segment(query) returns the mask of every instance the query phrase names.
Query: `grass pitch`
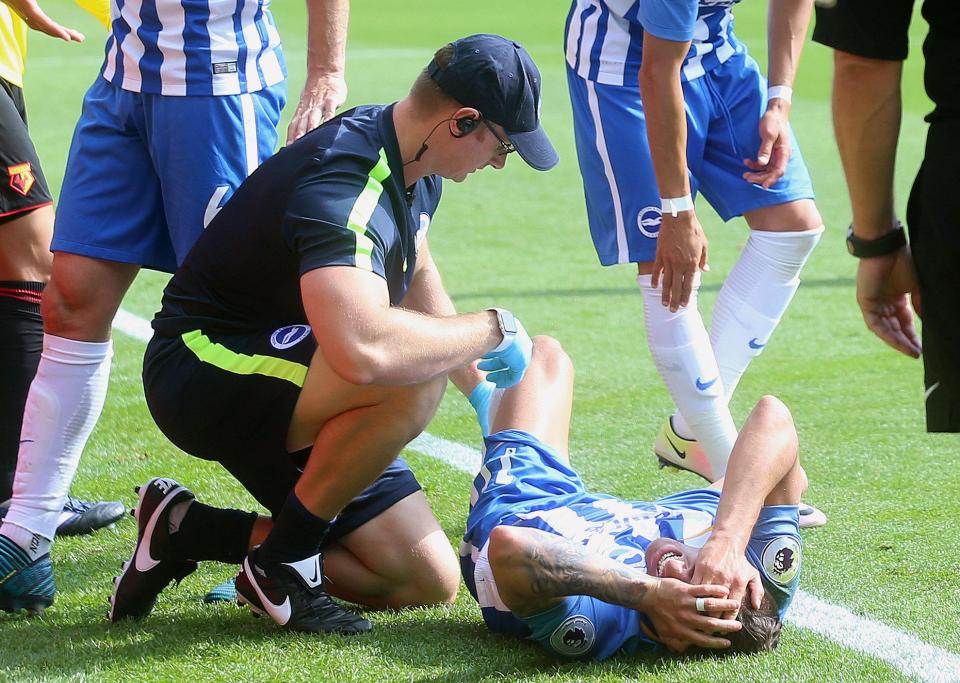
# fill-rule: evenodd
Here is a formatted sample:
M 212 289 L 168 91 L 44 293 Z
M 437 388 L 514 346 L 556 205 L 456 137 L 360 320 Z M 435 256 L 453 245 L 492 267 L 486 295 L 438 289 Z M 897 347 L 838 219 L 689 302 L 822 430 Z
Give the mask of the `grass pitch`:
M 791 118 L 815 183 L 828 230 L 803 274 L 804 283 L 768 349 L 750 367 L 732 404 L 739 420 L 762 393 L 776 393 L 794 410 L 811 487 L 807 498 L 829 514 L 829 527 L 804 534 L 806 553 L 802 587 L 816 596 L 960 654 L 960 570 L 957 438 L 923 433 L 921 365 L 887 349 L 864 328 L 854 298 L 854 264 L 842 245 L 849 208 L 829 118 L 830 53 L 814 44 L 806 48 Z M 672 405 L 646 352 L 641 305 L 630 266 L 600 268 L 587 233 L 565 84 L 561 39 L 566 5 L 544 0 L 454 6 L 436 1 L 354 3 L 348 54 L 350 104 L 397 100 L 440 44 L 467 33 L 494 31 L 524 42 L 545 76 L 543 120 L 561 155 L 561 164 L 549 174 L 536 173 L 512 158 L 505 171 L 478 174 L 461 186 L 449 182 L 431 233 L 432 249 L 460 310 L 499 305 L 513 309 L 531 332 L 552 334 L 562 341 L 578 368 L 571 453 L 589 486 L 645 500 L 700 483 L 694 475 L 658 471 L 651 451 L 652 439 Z M 724 660 L 620 658 L 601 664 L 560 664 L 533 645 L 490 635 L 465 589 L 453 607 L 374 614 L 375 633 L 356 639 L 289 635 L 233 606 L 206 607 L 198 600 L 205 590 L 231 573 L 227 566 L 205 565 L 178 588 L 164 593 L 153 615 L 142 623 L 110 626 L 105 619 L 111 578 L 132 549 L 136 526 L 130 519 L 92 537 L 57 541 L 54 554 L 59 592 L 55 606 L 39 619 L 0 617 L 0 678 L 14 680 L 516 680 L 606 681 L 639 680 L 893 681 L 906 677 L 895 668 L 789 624 L 777 652 Z M 119 498 L 134 505 L 133 486 L 156 474 L 175 476 L 209 502 L 245 507 L 251 500 L 219 467 L 185 456 L 164 440 L 146 412 L 139 380 L 143 344 L 118 332 L 110 395 L 73 487 L 76 495 L 92 498 Z M 86 45 L 67 45 L 33 34 L 26 87 L 32 132 L 54 191 L 59 187 L 73 124 L 102 57 L 102 29 L 68 3 L 47 2 L 48 13 L 87 32 Z M 917 17 L 904 83 L 906 103 L 897 180 L 898 205 L 903 208 L 925 135 L 919 44 L 924 26 Z M 408 455 L 444 528 L 455 545 L 467 511 L 469 476 L 423 455 Z M 701 308 L 707 313 L 748 232 L 741 220 L 724 225 L 703 205 L 700 214 L 710 239 L 711 271 L 704 279 Z M 290 117 L 304 76 L 305 18 L 301 2 L 274 3 L 290 68 Z M 429 431 L 451 440 L 474 445 L 479 437 L 468 404 L 451 389 Z M 737 32 L 760 60 L 765 53 L 764 3 L 737 6 Z M 145 319 L 153 316 L 166 275 L 143 273 L 124 305 Z

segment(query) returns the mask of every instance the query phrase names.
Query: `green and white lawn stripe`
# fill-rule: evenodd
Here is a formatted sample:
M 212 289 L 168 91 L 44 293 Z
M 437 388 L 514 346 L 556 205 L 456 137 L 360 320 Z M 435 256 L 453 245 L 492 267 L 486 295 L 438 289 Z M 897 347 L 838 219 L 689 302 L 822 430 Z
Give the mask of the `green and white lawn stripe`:
M 859 616 L 844 608 L 827 602 L 801 590 L 796 596 L 787 619 L 791 624 L 820 634 L 847 648 L 876 658 L 894 667 L 903 673 L 929 683 L 947 683 L 960 680 L 960 656 L 929 644 L 911 634 L 895 629 L 877 621 Z M 456 469 L 472 475 L 479 471 L 480 460 L 479 450 L 429 434 L 425 432 L 412 441 L 407 448 L 441 461 Z M 133 338 L 147 342 L 153 334 L 148 321 L 121 309 L 114 320 L 114 328 Z

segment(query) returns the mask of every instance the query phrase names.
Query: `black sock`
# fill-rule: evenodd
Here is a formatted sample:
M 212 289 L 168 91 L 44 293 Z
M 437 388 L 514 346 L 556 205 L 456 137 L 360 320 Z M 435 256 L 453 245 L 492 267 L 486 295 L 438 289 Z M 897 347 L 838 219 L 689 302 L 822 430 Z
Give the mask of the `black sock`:
M 260 547 L 257 557 L 258 563 L 265 565 L 297 561 L 317 554 L 331 523 L 314 515 L 297 499 L 295 493 L 291 491 L 279 513 L 274 519 L 273 529 Z
M 42 350 L 43 330 L 40 308 L 40 298 L 45 286 L 40 282 L 0 281 L 0 503 L 12 497 L 12 488 L 16 467 L 24 408 L 29 388 L 38 366 Z
M 216 508 L 194 501 L 189 506 L 177 530 L 169 535 L 176 554 L 186 559 L 198 561 L 212 560 L 230 564 L 240 564 L 247 553 L 250 536 L 258 513 L 240 510 Z

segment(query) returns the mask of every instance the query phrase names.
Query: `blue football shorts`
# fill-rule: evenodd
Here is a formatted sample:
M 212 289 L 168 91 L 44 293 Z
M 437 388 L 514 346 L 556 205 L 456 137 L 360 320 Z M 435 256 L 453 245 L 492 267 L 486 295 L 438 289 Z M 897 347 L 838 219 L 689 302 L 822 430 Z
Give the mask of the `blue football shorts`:
M 660 199 L 648 146 L 645 120 L 638 83 L 621 87 L 584 80 L 568 67 L 567 73 L 574 118 L 575 140 L 584 189 L 590 230 L 601 264 L 653 262 L 661 220 Z M 755 209 L 814 197 L 812 185 L 795 138 L 791 130 L 792 154 L 784 176 L 768 190 L 744 180 L 741 175 L 749 170 L 742 160 L 756 158 L 760 143 L 758 125 L 766 106 L 767 83 L 751 56 L 739 52 L 717 68 L 683 86 L 687 115 L 687 154 L 692 194 L 702 193 L 724 221 Z
M 51 250 L 65 252 L 174 272 L 206 225 L 246 177 L 274 151 L 279 137 L 276 129 L 285 100 L 285 82 L 254 93 L 223 96 L 164 96 L 125 91 L 99 77 L 87 92 L 72 141 L 59 202 Z

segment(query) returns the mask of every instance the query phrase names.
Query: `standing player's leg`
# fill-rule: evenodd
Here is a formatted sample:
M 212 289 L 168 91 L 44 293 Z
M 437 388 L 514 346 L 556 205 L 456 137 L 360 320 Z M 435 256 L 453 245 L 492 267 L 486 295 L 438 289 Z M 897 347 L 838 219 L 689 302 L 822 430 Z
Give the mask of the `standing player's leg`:
M 755 159 L 761 143 L 758 124 L 766 109 L 766 82 L 754 59 L 739 54 L 705 76 L 719 94 L 730 116 L 719 117 L 712 123 L 700 178 L 702 192 L 725 221 L 743 214 L 751 230 L 746 246 L 725 281 L 714 307 L 711 338 L 728 402 L 750 362 L 766 345 L 799 286 L 799 274 L 823 233 L 822 220 L 813 200 L 812 184 L 792 131 L 786 131 L 792 152 L 783 176 L 768 188 L 746 181 L 742 175 L 749 171 L 743 159 Z
M 812 199 L 800 199 L 781 204 L 749 210 L 744 215 L 751 230 L 745 246 L 726 279 L 715 304 L 711 330 L 711 338 L 728 402 L 748 365 L 765 347 L 790 303 L 800 284 L 799 274 L 823 233 L 822 219 Z
M 53 229 L 52 200 L 28 131 L 22 89 L 0 78 L 0 166 L 5 172 L 0 188 L 0 502 L 8 500 L 12 494 L 24 405 L 29 387 L 37 368 L 42 346 L 41 294 L 50 277 L 51 259 L 49 247 Z
M 50 278 L 52 259 L 50 248 L 54 222 L 52 202 L 36 151 L 28 134 L 25 108 L 21 89 L 0 78 L 0 168 L 6 169 L 6 179 L 0 186 L 0 326 L 0 503 L 0 518 L 7 512 L 6 503 L 12 495 L 24 408 L 30 384 L 37 371 L 43 345 L 43 326 L 40 310 L 41 295 Z M 119 520 L 125 511 L 119 502 L 89 502 L 68 498 L 60 516 L 56 532 L 61 535 L 88 533 Z
M 920 301 L 923 318 L 922 335 L 922 353 L 924 368 L 926 427 L 928 432 L 960 432 L 960 326 L 955 293 L 960 285 L 956 264 L 960 258 L 960 232 L 956 224 L 958 200 L 954 191 L 960 172 L 956 151 L 960 126 L 953 120 L 940 119 L 931 122 L 925 147 L 924 159 L 911 192 L 907 214 L 910 242 L 920 290 Z
M 724 220 L 743 214 L 751 230 L 746 245 L 725 281 L 714 307 L 711 340 L 724 388 L 724 399 L 727 403 L 749 364 L 768 343 L 799 286 L 799 274 L 819 240 L 824 228 L 813 199 L 812 184 L 792 131 L 787 130 L 792 152 L 783 176 L 768 188 L 747 182 L 742 175 L 749 170 L 742 160 L 755 158 L 760 145 L 758 123 L 766 109 L 766 83 L 755 61 L 748 56 L 739 54 L 705 76 L 720 95 L 730 115 L 713 120 L 700 177 L 701 190 Z M 815 526 L 825 523 L 827 518 L 810 506 L 804 506 L 803 526 Z
M 26 401 L 12 504 L 0 529 L 0 535 L 16 544 L 34 562 L 46 555 L 55 533 L 82 450 L 100 414 L 107 387 L 111 356 L 110 323 L 140 264 L 162 262 L 173 253 L 158 229 L 164 220 L 151 164 L 136 134 L 137 109 L 133 93 L 124 93 L 99 78 L 88 92 L 71 147 L 51 249 L 55 252 L 51 278 L 41 303 L 44 322 L 43 353 Z M 0 608 L 15 607 L 32 588 L 23 586 L 0 595 Z M 52 569 L 48 563 L 32 582 L 48 586 L 47 605 L 53 600 Z
M 43 329 L 40 308 L 41 295 L 49 279 L 51 258 L 48 250 L 53 224 L 53 209 L 49 205 L 0 216 L 0 501 L 7 501 L 12 494 L 24 405 L 30 384 L 35 374 L 42 346 Z M 4 213 L 5 201 L 0 200 L 0 213 Z M 5 198 L 5 188 L 0 190 L 0 197 Z
M 649 152 L 639 86 L 611 86 L 584 80 L 568 68 L 568 85 L 574 113 L 574 126 L 579 164 L 584 186 L 591 234 L 602 264 L 637 263 L 639 268 L 638 284 L 642 294 L 648 346 L 656 366 L 680 412 L 690 420 L 692 435 L 702 441 L 704 448 L 693 448 L 691 439 L 680 439 L 671 429 L 659 435 L 654 449 L 663 462 L 691 469 L 712 480 L 721 474 L 737 433 L 726 407 L 716 363 L 705 327 L 697 307 L 698 276 L 695 281 L 690 304 L 673 313 L 661 304 L 661 289 L 651 287 L 651 274 L 661 222 L 660 200 Z M 695 176 L 702 155 L 705 131 L 698 121 L 706 116 L 706 107 L 710 100 L 702 85 L 696 81 L 683 84 L 688 108 L 688 163 Z

